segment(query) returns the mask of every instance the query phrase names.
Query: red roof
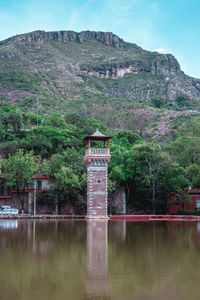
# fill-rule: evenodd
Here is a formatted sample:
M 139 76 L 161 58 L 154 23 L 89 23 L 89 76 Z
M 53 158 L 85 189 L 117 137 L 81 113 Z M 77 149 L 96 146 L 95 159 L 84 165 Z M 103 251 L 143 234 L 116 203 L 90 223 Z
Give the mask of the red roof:
M 106 136 L 100 132 L 99 132 L 98 128 L 94 134 L 90 136 L 86 136 L 83 140 L 89 140 L 87 139 L 96 140 L 100 140 L 104 141 L 108 140 L 112 138 L 111 136 Z

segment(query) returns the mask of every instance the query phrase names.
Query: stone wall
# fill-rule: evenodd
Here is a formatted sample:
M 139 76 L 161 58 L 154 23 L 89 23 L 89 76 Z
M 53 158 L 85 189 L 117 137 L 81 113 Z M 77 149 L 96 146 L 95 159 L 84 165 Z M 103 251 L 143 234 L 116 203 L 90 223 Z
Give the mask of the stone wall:
M 19 210 L 21 213 L 21 203 L 19 199 L 18 200 L 18 196 L 17 193 L 13 193 L 12 196 L 12 198 L 5 199 L 1 198 L 0 201 L 0 207 L 3 206 L 11 206 L 11 208 L 15 208 Z M 24 207 L 24 212 L 28 212 L 28 195 L 26 192 L 25 196 Z
M 113 213 L 120 214 L 126 214 L 126 195 L 124 187 L 119 187 L 115 193 L 114 194 L 113 198 L 111 200 L 111 211 L 113 211 Z
M 43 201 L 39 201 L 39 194 L 37 194 L 36 207 L 36 213 L 39 214 L 55 214 L 56 211 L 55 198 L 51 199 L 47 198 Z M 76 214 L 85 214 L 86 212 L 86 204 L 82 203 L 83 204 L 77 204 L 73 206 L 69 203 L 68 204 L 66 199 L 66 202 L 64 201 L 59 204 L 59 214 L 71 215 Z M 5 199 L 1 198 L 0 201 L 0 207 L 3 206 L 8 205 L 12 207 L 10 208 L 17 208 L 21 214 L 21 203 L 19 199 L 18 198 L 16 193 L 12 193 L 12 198 Z M 24 213 L 26 214 L 28 213 L 33 214 L 33 192 L 31 192 L 25 194 L 24 209 Z

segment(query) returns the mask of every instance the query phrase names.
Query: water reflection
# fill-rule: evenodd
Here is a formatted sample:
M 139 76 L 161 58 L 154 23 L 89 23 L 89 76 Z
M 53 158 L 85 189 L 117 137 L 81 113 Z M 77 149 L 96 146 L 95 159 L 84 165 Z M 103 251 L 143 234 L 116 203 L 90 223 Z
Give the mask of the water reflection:
M 197 222 L 197 231 L 200 232 L 200 222 Z
M 103 220 L 75 221 L 68 221 L 18 220 L 17 223 L 0 222 L 0 283 L 1 299 L 10 300 L 24 299 L 29 300 L 43 300 L 47 298 L 51 300 L 69 299 L 78 300 L 88 299 L 141 300 L 200 300 L 199 280 L 200 276 L 200 235 L 199 222 L 108 222 Z
M 178 300 L 199 299 L 200 295 L 200 289 L 196 287 L 200 273 L 198 266 L 200 259 L 200 235 L 197 230 L 198 226 L 197 222 L 126 222 L 126 238 L 125 242 L 121 242 L 112 235 L 109 235 L 109 265 L 110 269 L 109 274 L 111 289 L 111 294 L 114 300 L 120 299 L 149 300 L 158 300 L 162 299 Z M 112 229 L 113 224 L 111 222 L 110 231 L 113 232 Z
M 100 296 L 102 299 L 110 299 L 109 293 L 110 295 L 108 268 L 108 239 L 107 232 L 108 220 L 87 220 L 87 253 L 86 264 L 85 287 L 86 295 L 85 299 L 99 299 Z
M 122 243 L 126 241 L 126 221 L 113 221 L 115 222 L 111 222 L 109 227 L 110 231 L 110 236 L 117 241 L 117 242 Z
M 0 228 L 3 229 L 17 229 L 18 227 L 18 220 L 0 220 Z
M 110 291 L 111 289 L 109 276 L 108 253 L 108 220 L 87 220 L 87 242 L 86 263 L 85 286 L 85 290 L 86 294 L 84 299 L 100 299 L 104 300 L 111 299 L 111 295 Z M 120 221 L 118 222 L 113 222 L 110 227 L 110 234 L 114 239 L 120 243 L 124 243 L 126 239 L 126 221 Z

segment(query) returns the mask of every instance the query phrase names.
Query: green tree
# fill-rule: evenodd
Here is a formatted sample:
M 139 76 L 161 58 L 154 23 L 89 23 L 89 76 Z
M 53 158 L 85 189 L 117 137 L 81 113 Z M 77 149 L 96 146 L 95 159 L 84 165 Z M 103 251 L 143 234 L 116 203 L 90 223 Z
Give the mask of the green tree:
M 21 208 L 22 212 L 24 212 L 25 190 L 31 181 L 34 174 L 35 176 L 38 172 L 40 167 L 40 163 L 39 157 L 34 157 L 33 152 L 27 153 L 20 149 L 16 154 L 10 155 L 9 155 L 8 159 L 5 159 L 1 158 L 2 171 L 6 178 L 7 182 L 8 185 L 16 189 L 17 191 L 18 199 L 20 200 L 21 204 Z
M 176 141 L 171 142 L 169 146 L 165 148 L 167 149 L 172 156 L 173 156 L 174 160 L 178 162 L 180 166 L 187 167 L 190 165 L 195 163 L 200 164 L 200 150 L 199 152 L 200 146 L 200 137 L 191 135 L 184 135 L 179 137 L 175 140 Z
M 67 125 L 65 121 L 61 116 L 60 114 L 56 113 L 54 113 L 54 115 L 53 113 L 48 121 L 48 125 L 50 125 L 52 127 L 65 128 Z
M 131 149 L 134 144 L 141 143 L 141 137 L 137 134 L 129 131 L 121 130 L 116 133 L 113 137 L 111 145 L 111 149 L 112 157 L 109 167 L 109 174 L 110 172 L 109 179 L 114 183 L 115 183 L 116 188 L 120 186 L 124 186 L 126 189 L 126 193 L 127 199 L 129 199 L 129 195 L 130 187 L 129 189 L 130 180 L 133 178 L 134 170 L 133 168 L 128 166 L 128 160 L 133 158 L 132 157 L 132 153 Z M 113 186 L 111 183 L 109 185 Z
M 165 201 L 166 210 L 168 213 L 170 204 L 169 201 L 169 194 L 170 192 L 174 192 L 177 197 L 179 197 L 180 201 L 179 203 L 184 203 L 188 202 L 188 188 L 190 184 L 190 183 L 186 175 L 187 175 L 186 171 L 187 170 L 182 167 L 181 167 L 176 163 L 172 162 L 172 163 L 163 169 L 160 179 L 160 182 L 161 196 Z
M 62 198 L 67 198 L 67 202 L 69 203 L 71 198 L 79 199 L 81 193 L 85 193 L 87 181 L 86 178 L 85 165 L 84 167 L 83 156 L 74 148 L 70 148 L 59 154 L 59 153 L 52 155 L 50 159 L 45 163 L 45 169 L 48 175 L 54 178 L 57 183 L 57 187 L 55 201 L 55 212 L 57 213 L 59 210 L 59 204 Z
M 58 185 L 58 190 L 58 194 L 56 198 L 55 209 L 57 214 L 59 211 L 59 198 L 60 194 L 59 192 L 61 192 L 65 195 L 66 193 L 67 203 L 69 203 L 69 193 L 76 192 L 81 186 L 78 176 L 75 174 L 73 172 L 72 168 L 64 166 L 60 166 L 62 167 L 55 173 L 55 179 Z
M 187 170 L 187 176 L 190 181 L 190 182 L 192 188 L 195 188 L 199 189 L 200 187 L 200 165 L 195 163 L 196 164 L 192 164 L 187 168 L 186 172 Z
M 58 188 L 63 191 L 69 191 L 75 189 L 80 189 L 81 185 L 78 176 L 73 172 L 72 168 L 64 166 L 60 166 L 62 167 L 55 173 L 55 178 L 58 184 Z
M 151 103 L 154 107 L 159 108 L 163 107 L 165 103 L 165 99 L 163 97 L 159 96 L 155 96 L 157 95 L 151 97 Z
M 15 132 L 19 132 L 23 125 L 23 116 L 20 110 L 15 110 L 17 111 L 12 111 L 8 113 L 7 119 L 9 123 L 11 130 L 13 130 Z
M 161 175 L 164 168 L 169 165 L 170 159 L 167 153 L 162 152 L 161 148 L 158 144 L 152 143 L 145 143 L 138 145 L 134 145 L 132 148 L 133 154 L 133 158 L 129 162 L 130 169 L 133 165 L 134 173 L 134 178 L 136 182 L 137 186 L 141 185 L 146 188 L 146 190 L 150 192 L 151 197 L 151 201 L 153 213 L 157 212 L 156 211 L 156 194 L 159 181 Z
M 0 120 L 0 140 L 3 141 L 5 139 L 6 135 L 6 131 L 4 126 Z
M 186 94 L 182 94 L 177 96 L 176 95 L 175 102 L 177 106 L 182 108 L 185 107 L 189 107 L 191 102 L 189 96 L 185 95 Z

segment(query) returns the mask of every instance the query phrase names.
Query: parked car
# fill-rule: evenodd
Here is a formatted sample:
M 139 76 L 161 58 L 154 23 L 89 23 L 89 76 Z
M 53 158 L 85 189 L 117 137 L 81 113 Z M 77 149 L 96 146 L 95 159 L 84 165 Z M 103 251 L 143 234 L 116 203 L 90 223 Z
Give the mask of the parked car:
M 2 206 L 0 209 L 0 214 L 18 214 L 19 212 L 19 210 L 15 208 L 11 208 L 11 206 Z

